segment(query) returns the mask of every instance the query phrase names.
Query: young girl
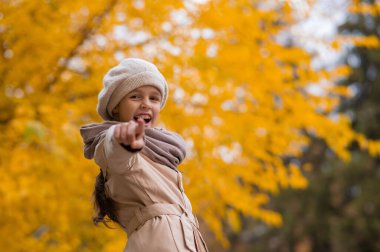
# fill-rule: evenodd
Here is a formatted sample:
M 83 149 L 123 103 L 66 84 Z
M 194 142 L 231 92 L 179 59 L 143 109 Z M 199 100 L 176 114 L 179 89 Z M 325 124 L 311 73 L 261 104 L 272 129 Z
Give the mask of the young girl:
M 131 58 L 124 60 L 118 65 L 110 70 L 103 79 L 104 87 L 99 94 L 97 111 L 106 122 L 95 124 L 91 124 L 81 127 L 80 131 L 85 144 L 84 151 L 85 158 L 94 159 L 101 169 L 95 184 L 94 196 L 97 215 L 94 219 L 95 224 L 105 221 L 106 216 L 121 226 L 126 232 L 128 236 L 128 241 L 124 251 L 141 252 L 159 252 L 184 251 L 203 252 L 208 250 L 199 230 L 199 225 L 196 218 L 192 213 L 192 207 L 183 189 L 182 176 L 177 167 L 185 157 L 185 144 L 180 135 L 167 130 L 155 127 L 159 114 L 167 99 L 168 89 L 166 81 L 155 65 L 141 59 Z

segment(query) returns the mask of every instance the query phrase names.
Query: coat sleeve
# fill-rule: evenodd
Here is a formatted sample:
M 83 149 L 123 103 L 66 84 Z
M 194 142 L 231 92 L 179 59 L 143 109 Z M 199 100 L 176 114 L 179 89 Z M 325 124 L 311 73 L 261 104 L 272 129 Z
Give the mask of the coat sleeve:
M 115 173 L 122 174 L 126 172 L 133 166 L 136 161 L 137 152 L 132 152 L 128 151 L 122 146 L 118 143 L 114 137 L 114 131 L 116 125 L 112 125 L 107 131 L 104 137 L 100 140 L 95 149 L 94 159 L 96 163 L 100 166 L 105 174 L 110 173 Z

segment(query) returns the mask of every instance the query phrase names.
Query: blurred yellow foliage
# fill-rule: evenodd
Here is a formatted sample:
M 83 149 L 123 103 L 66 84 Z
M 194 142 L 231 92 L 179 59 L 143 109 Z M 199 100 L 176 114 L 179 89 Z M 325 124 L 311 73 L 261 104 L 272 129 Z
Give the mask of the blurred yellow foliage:
M 360 0 L 355 0 L 351 1 L 353 2 L 350 6 L 349 11 L 350 9 L 350 12 L 354 13 L 369 14 L 375 16 L 380 14 L 380 3 L 376 1 L 374 2 L 376 3 L 366 3 Z
M 342 115 L 328 116 L 339 103 L 339 97 L 351 95 L 346 87 L 334 86 L 334 81 L 347 75 L 349 71 L 346 66 L 330 71 L 314 71 L 310 65 L 310 55 L 302 49 L 276 42 L 277 33 L 293 24 L 292 8 L 283 0 L 274 6 L 265 1 L 176 1 L 172 0 L 96 1 L 64 1 L 8 0 L 0 3 L 1 76 L 0 103 L 0 170 L 2 181 L 0 185 L 0 224 L 1 247 L 9 251 L 121 251 L 124 245 L 124 235 L 121 229 L 110 231 L 103 227 L 95 228 L 91 222 L 92 209 L 91 192 L 98 169 L 93 162 L 84 159 L 79 131 L 80 125 L 101 120 L 96 113 L 97 94 L 102 87 L 102 78 L 106 71 L 125 57 L 141 57 L 156 63 L 170 82 L 170 98 L 161 116 L 161 124 L 184 135 L 189 148 L 187 161 L 179 168 L 185 171 L 186 191 L 192 202 L 194 210 L 206 223 L 224 245 L 229 245 L 222 232 L 227 222 L 236 233 L 240 228 L 239 214 L 254 217 L 276 227 L 283 223 L 280 214 L 263 206 L 284 187 L 303 188 L 308 185 L 300 167 L 292 162 L 288 165 L 283 164 L 283 157 L 299 158 L 310 142 L 307 134 L 324 139 L 335 153 L 343 159 L 349 159 L 350 155 L 346 148 L 355 139 L 373 155 L 380 155 L 379 142 L 368 140 L 352 131 L 349 120 Z M 324 82 L 320 85 L 323 95 L 308 91 L 310 83 Z M 361 43 L 369 46 L 377 44 L 373 38 L 365 38 Z

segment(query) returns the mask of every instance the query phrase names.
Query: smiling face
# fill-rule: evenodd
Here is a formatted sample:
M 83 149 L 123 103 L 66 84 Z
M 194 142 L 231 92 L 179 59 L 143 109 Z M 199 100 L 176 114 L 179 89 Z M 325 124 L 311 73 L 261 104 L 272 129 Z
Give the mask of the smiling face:
M 143 118 L 146 127 L 154 127 L 159 115 L 162 96 L 158 89 L 152 86 L 141 86 L 128 93 L 112 111 L 116 120 L 122 122 L 126 122 L 132 120 L 137 121 L 138 118 Z

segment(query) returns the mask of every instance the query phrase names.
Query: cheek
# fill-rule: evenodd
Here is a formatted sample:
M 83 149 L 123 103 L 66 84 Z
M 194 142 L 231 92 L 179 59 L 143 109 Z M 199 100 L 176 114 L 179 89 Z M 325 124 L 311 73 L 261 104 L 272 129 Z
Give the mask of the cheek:
M 122 119 L 124 121 L 128 121 L 132 119 L 134 110 L 133 109 L 133 104 L 126 103 L 122 103 L 119 112 L 120 119 Z
M 155 119 L 156 121 L 159 116 L 160 110 L 159 106 L 157 109 L 156 107 L 153 111 L 153 112 L 155 116 Z

